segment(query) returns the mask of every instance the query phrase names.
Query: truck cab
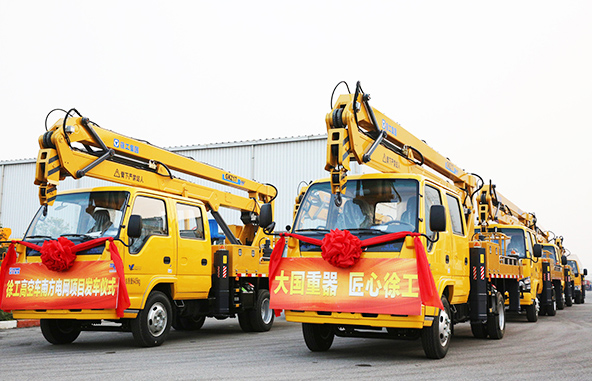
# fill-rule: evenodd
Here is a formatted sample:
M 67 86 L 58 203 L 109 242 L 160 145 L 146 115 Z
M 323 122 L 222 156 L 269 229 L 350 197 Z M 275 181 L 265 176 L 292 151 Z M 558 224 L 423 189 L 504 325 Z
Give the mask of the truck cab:
M 546 311 L 541 304 L 541 296 L 543 292 L 543 274 L 542 261 L 535 256 L 536 235 L 533 230 L 521 225 L 510 225 L 490 223 L 487 228 L 488 232 L 501 232 L 510 238 L 505 241 L 507 255 L 517 257 L 522 267 L 522 277 L 519 282 L 520 303 L 521 311 L 525 313 L 528 321 L 532 322 L 536 322 L 541 311 Z
M 581 304 L 585 302 L 585 289 L 583 286 L 583 282 L 584 278 L 587 274 L 587 269 L 582 269 L 579 261 L 572 255 L 567 259 L 567 264 L 571 270 L 570 273 L 571 274 L 570 279 L 570 286 L 572 290 L 573 300 L 575 304 Z
M 221 318 L 238 316 L 241 327 L 249 331 L 268 331 L 273 321 L 273 312 L 269 309 L 268 274 L 268 252 L 266 257 L 260 247 L 249 244 L 233 245 L 220 241 L 218 231 L 211 231 L 206 205 L 198 200 L 135 187 L 118 186 L 68 191 L 58 194 L 52 205 L 42 205 L 32 221 L 23 240 L 41 246 L 47 241 L 68 238 L 75 246 L 102 237 L 112 237 L 123 262 L 126 287 L 130 303 L 122 317 L 117 316 L 115 308 L 99 308 L 91 303 L 72 304 L 72 297 L 81 301 L 93 295 L 94 282 L 101 277 L 91 270 L 81 271 L 77 277 L 62 277 L 40 265 L 36 271 L 37 280 L 50 279 L 55 280 L 54 288 L 33 285 L 33 292 L 13 290 L 4 300 L 3 307 L 13 309 L 13 317 L 42 319 L 42 330 L 48 341 L 55 343 L 73 341 L 73 333 L 83 330 L 98 329 L 102 320 L 110 320 L 119 323 L 121 331 L 132 331 L 139 344 L 147 346 L 163 343 L 171 327 L 182 330 L 199 329 L 207 316 Z M 112 248 L 106 243 L 77 253 L 76 262 L 89 264 L 110 261 Z M 25 263 L 42 263 L 40 251 L 19 245 L 18 261 L 13 268 Z M 264 242 L 266 235 L 258 228 L 255 242 Z M 52 308 L 42 308 L 48 299 L 54 301 Z M 244 227 L 236 226 L 232 228 L 239 235 Z
M 289 238 L 286 253 L 287 264 L 282 265 L 282 276 L 276 276 L 271 288 L 273 307 L 285 309 L 286 321 L 303 323 L 305 341 L 311 350 L 327 350 L 335 337 L 357 337 L 422 338 L 427 357 L 438 358 L 443 356 L 451 338 L 453 324 L 470 320 L 469 296 L 471 289 L 469 247 L 473 231 L 464 218 L 461 199 L 456 189 L 445 182 L 411 174 L 366 174 L 349 176 L 341 198 L 341 203 L 336 203 L 336 195 L 332 193 L 329 178 L 313 182 L 299 200 L 292 232 L 301 239 Z M 346 270 L 332 266 L 323 260 L 321 247 L 307 242 L 307 238 L 321 239 L 334 230 L 346 230 L 362 242 L 385 235 L 402 232 L 420 233 L 429 238 L 421 237 L 438 294 L 442 296 L 443 310 L 421 303 L 418 297 L 417 248 L 412 237 L 408 236 L 383 244 L 367 246 L 361 254 L 360 263 Z M 436 213 L 440 211 L 446 225 L 434 232 Z M 436 338 L 434 348 L 428 348 L 432 333 Z
M 564 290 L 565 286 L 564 266 L 567 262 L 566 257 L 560 254 L 560 249 L 555 245 L 551 243 L 542 243 L 542 260 L 549 263 L 551 280 L 552 281 L 555 294 L 556 305 L 558 310 L 563 310 L 565 306 L 565 294 Z

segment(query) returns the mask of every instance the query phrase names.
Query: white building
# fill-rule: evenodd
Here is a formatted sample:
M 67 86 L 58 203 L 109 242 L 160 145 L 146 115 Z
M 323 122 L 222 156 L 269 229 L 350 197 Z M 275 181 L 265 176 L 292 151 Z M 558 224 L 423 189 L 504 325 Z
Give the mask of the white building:
M 260 182 L 273 184 L 278 190 L 274 213 L 276 224 L 276 230 L 283 231 L 286 225 L 292 224 L 294 202 L 300 187 L 304 184 L 316 179 L 328 177 L 328 173 L 324 169 L 326 162 L 326 135 L 315 135 L 252 141 L 220 143 L 169 148 L 169 150 L 205 163 L 227 170 L 234 174 Z M 11 238 L 22 238 L 33 216 L 39 208 L 38 187 L 33 184 L 36 164 L 34 159 L 11 161 L 0 161 L 0 225 L 13 229 Z M 58 191 L 76 188 L 86 188 L 110 184 L 107 182 L 91 178 L 83 178 L 79 180 L 69 178 L 58 185 Z M 240 214 L 231 215 L 232 210 L 222 214 L 229 223 L 238 223 Z M 195 182 L 232 192 L 241 192 L 224 186 L 197 180 Z M 354 165 L 351 173 L 359 173 L 359 167 Z M 174 173 L 178 177 L 187 178 L 186 174 Z

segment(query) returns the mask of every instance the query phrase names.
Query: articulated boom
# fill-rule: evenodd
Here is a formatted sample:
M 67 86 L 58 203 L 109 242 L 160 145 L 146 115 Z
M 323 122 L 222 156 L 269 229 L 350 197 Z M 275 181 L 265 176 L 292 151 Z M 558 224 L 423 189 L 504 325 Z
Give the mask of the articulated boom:
M 201 200 L 213 211 L 217 211 L 220 206 L 259 214 L 260 203 L 272 202 L 277 192 L 274 187 L 237 176 L 231 173 L 132 138 L 101 128 L 86 118 L 80 117 L 70 117 L 65 121 L 61 119 L 53 125 L 51 129 L 39 138 L 40 150 L 38 157 L 35 184 L 40 186 L 40 204 L 51 203 L 55 197 L 57 184 L 67 176 L 77 179 L 86 175 L 92 177 L 127 185 L 136 186 Z M 174 177 L 173 170 L 220 184 L 240 189 L 248 192 L 248 197 L 239 196 L 200 185 Z
M 500 193 L 496 191 L 496 186 L 490 183 L 489 185 L 485 184 L 481 189 L 477 199 L 479 207 L 479 220 L 482 230 L 485 229 L 488 221 L 495 221 L 505 225 L 521 225 L 537 231 L 536 224 L 536 216 L 532 213 L 528 213 L 523 211 L 517 206 L 506 198 Z
M 476 185 L 476 178 L 459 168 L 433 149 L 379 111 L 369 105 L 370 96 L 362 91 L 358 81 L 355 94 L 346 94 L 339 97 L 333 109 L 325 118 L 328 132 L 327 161 L 325 169 L 331 173 L 332 193 L 340 194 L 344 191 L 347 172 L 350 168 L 350 158 L 352 157 L 360 164 L 365 164 L 383 173 L 413 173 L 425 175 L 439 182 L 446 182 L 442 178 L 421 167 L 424 165 L 451 181 L 460 189 L 470 196 Z M 466 208 L 472 209 L 469 197 L 465 197 Z

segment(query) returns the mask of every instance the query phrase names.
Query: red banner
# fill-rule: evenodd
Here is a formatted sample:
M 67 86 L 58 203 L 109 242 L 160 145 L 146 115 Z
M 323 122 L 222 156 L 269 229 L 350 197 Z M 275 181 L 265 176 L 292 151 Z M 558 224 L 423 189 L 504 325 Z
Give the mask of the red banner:
M 76 261 L 67 272 L 60 272 L 48 271 L 43 263 L 15 263 L 9 267 L 6 276 L 2 289 L 2 303 L 0 308 L 4 310 L 41 309 L 49 310 L 54 309 L 115 309 L 117 305 L 119 288 L 119 279 L 114 263 L 110 261 Z
M 416 261 L 412 259 L 384 258 L 365 258 L 349 268 L 339 268 L 333 266 L 321 258 L 281 258 L 278 269 L 271 280 L 271 308 L 278 310 L 299 310 L 345 312 L 403 315 L 421 315 L 421 302 Z

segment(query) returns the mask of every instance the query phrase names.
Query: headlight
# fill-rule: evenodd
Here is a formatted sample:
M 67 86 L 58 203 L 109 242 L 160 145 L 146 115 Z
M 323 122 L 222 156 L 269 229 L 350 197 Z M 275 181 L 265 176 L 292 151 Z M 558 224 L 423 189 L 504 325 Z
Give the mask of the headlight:
M 521 279 L 519 282 L 519 286 L 521 291 L 530 291 L 531 289 L 531 282 L 530 277 L 528 277 Z

